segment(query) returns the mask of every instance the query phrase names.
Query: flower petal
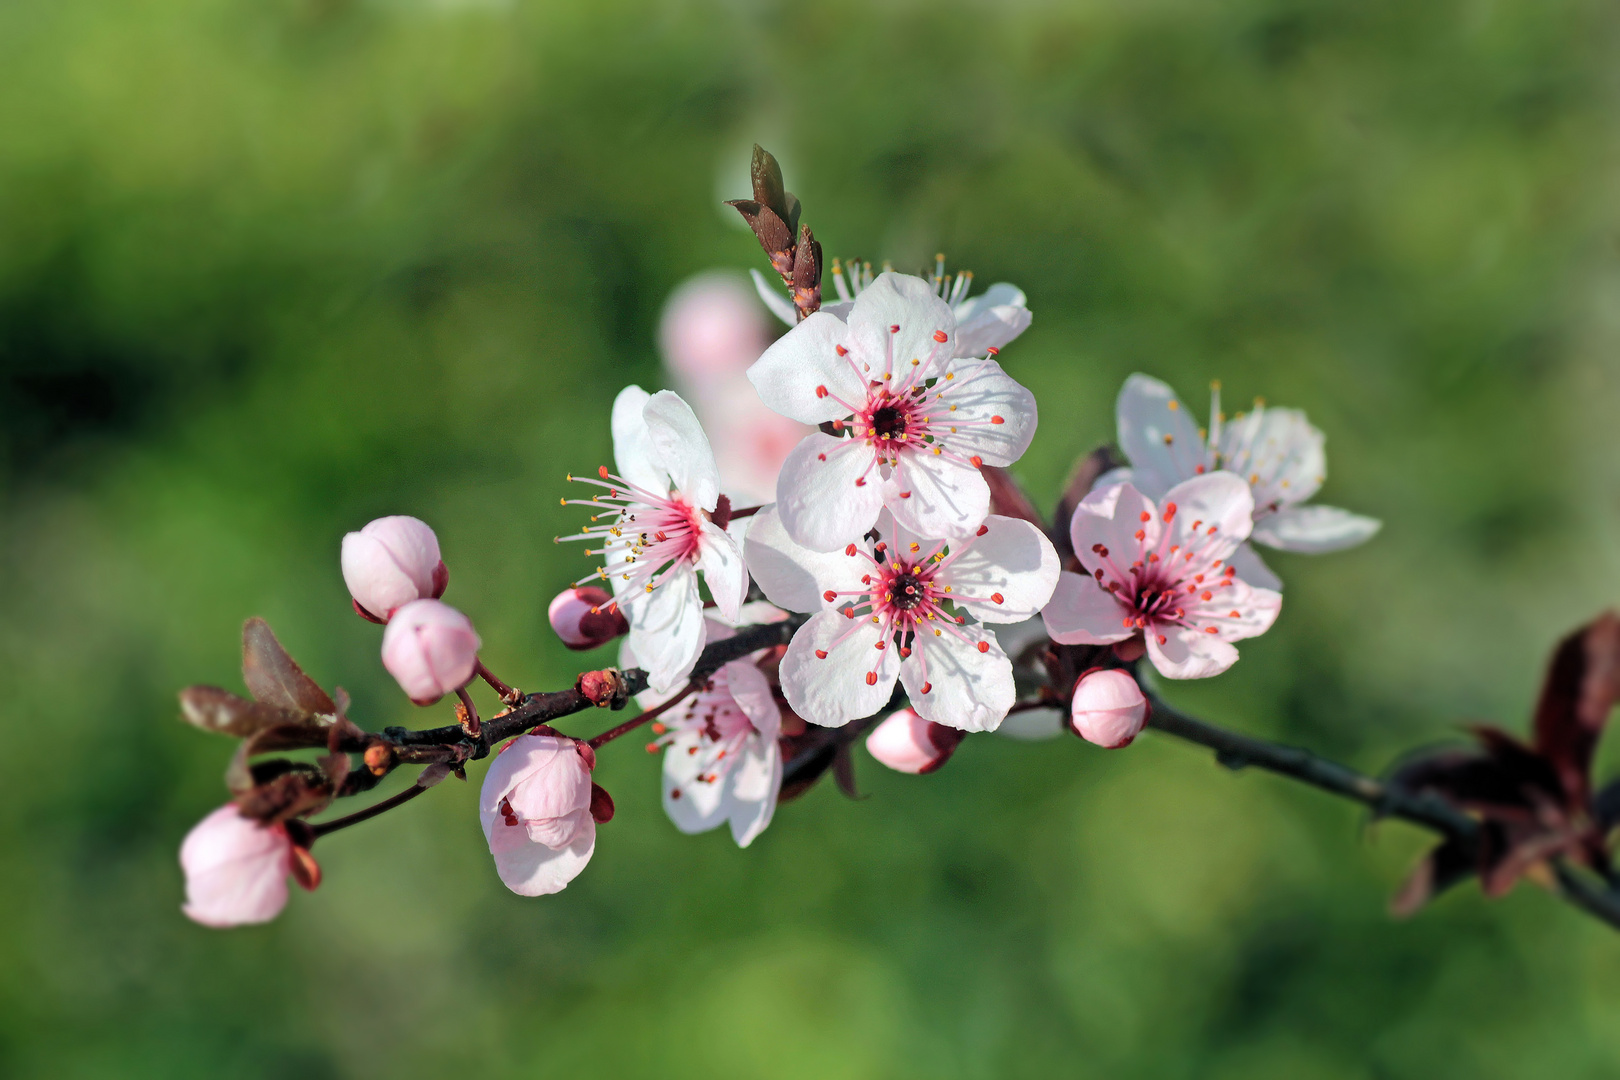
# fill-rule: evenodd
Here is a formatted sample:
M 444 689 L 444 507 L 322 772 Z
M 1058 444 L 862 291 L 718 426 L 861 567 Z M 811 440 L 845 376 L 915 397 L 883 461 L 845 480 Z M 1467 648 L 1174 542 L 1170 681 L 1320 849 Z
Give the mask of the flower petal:
M 970 298 L 955 306 L 958 339 L 955 351 L 957 357 L 976 357 L 985 355 L 989 348 L 1001 348 L 1028 328 L 1032 319 L 1023 291 L 1008 283 L 995 283 L 982 295 Z
M 777 513 L 789 536 L 802 545 L 816 551 L 833 551 L 859 539 L 872 525 L 883 504 L 883 487 L 871 448 L 859 440 L 835 438 L 819 432 L 806 437 L 785 460 L 777 483 Z
M 1330 506 L 1311 505 L 1291 507 L 1262 518 L 1254 527 L 1252 540 L 1278 549 L 1307 553 L 1325 553 L 1344 549 L 1363 543 L 1379 531 L 1382 523 L 1378 520 Z
M 1092 578 L 1064 571 L 1059 577 L 1052 597 L 1042 614 L 1049 636 L 1055 641 L 1066 644 L 1107 644 L 1123 640 L 1131 636 L 1134 630 L 1123 626 L 1128 611 Z
M 747 847 L 769 824 L 774 814 L 782 778 L 783 764 L 778 743 L 774 737 L 765 738 L 755 737 L 745 743 L 741 756 L 726 779 L 723 803 L 734 840 L 739 847 Z
M 1134 484 L 1149 497 L 1158 498 L 1179 482 L 1197 475 L 1198 465 L 1208 466 L 1206 449 L 1195 420 L 1168 385 L 1147 375 L 1133 374 L 1125 381 L 1116 404 L 1116 413 L 1119 444 L 1135 471 Z
M 949 419 L 954 428 L 946 436 L 946 446 L 956 454 L 965 457 L 976 455 L 989 465 L 1006 466 L 1020 458 L 1027 449 L 1037 428 L 1038 411 L 1034 394 L 1005 373 L 994 359 L 955 361 L 949 372 L 954 376 L 939 398 L 947 406 L 956 406 Z
M 725 665 L 726 685 L 730 695 L 761 737 L 774 742 L 780 730 L 780 710 L 768 679 L 752 661 L 740 660 Z
M 1021 519 L 992 515 L 984 518 L 983 534 L 969 541 L 965 550 L 949 559 L 938 577 L 953 588 L 954 600 L 982 622 L 1013 623 L 1033 617 L 1050 601 L 1060 573 L 1060 563 L 1054 547 L 1041 530 Z
M 897 677 L 899 664 L 896 649 L 888 642 L 882 650 L 875 647 L 881 640 L 881 628 L 866 619 L 851 620 L 834 611 L 821 611 L 796 632 L 780 664 L 780 683 L 791 709 L 805 720 L 823 726 L 841 726 L 849 721 L 874 714 L 887 704 Z
M 613 405 L 611 423 L 617 472 L 628 482 L 656 495 L 665 496 L 670 489 L 669 477 L 653 448 L 644 413 L 651 396 L 639 386 L 629 385 L 619 393 Z
M 1101 559 L 1108 558 L 1123 572 L 1143 547 L 1151 550 L 1158 545 L 1162 524 L 1157 506 L 1145 497 L 1130 483 L 1095 489 L 1078 503 L 1070 524 L 1070 534 L 1073 550 L 1087 570 L 1096 570 Z M 1141 541 L 1135 537 L 1138 531 L 1144 533 Z M 1106 556 L 1096 550 L 1099 546 L 1107 552 Z
M 1224 560 L 1250 535 L 1254 502 L 1250 486 L 1240 477 L 1225 470 L 1198 476 L 1178 484 L 1165 494 L 1160 505 L 1163 514 L 1170 514 L 1172 505 L 1176 508 L 1170 524 L 1170 543 L 1179 545 L 1186 551 L 1200 550 L 1209 553 L 1209 558 Z
M 919 536 L 934 539 L 971 536 L 989 511 L 990 489 L 982 474 L 969 464 L 918 452 L 906 452 L 901 457 L 901 465 L 881 480 L 881 498 L 899 524 Z
M 620 597 L 620 605 L 627 615 L 630 627 L 626 642 L 647 672 L 650 688 L 661 692 L 685 680 L 693 668 L 705 642 L 705 628 L 696 576 L 689 564 L 671 568 L 653 592 Z
M 769 310 L 791 328 L 798 323 L 797 310 L 791 299 L 785 296 L 769 283 L 763 274 L 758 269 L 750 269 L 750 274 L 759 297 Z
M 1221 466 L 1242 476 L 1253 485 L 1256 504 L 1261 507 L 1284 506 L 1306 500 L 1319 489 L 1325 477 L 1325 441 L 1322 432 L 1309 423 L 1304 413 L 1298 409 L 1256 407 L 1252 412 L 1230 424 L 1222 434 L 1220 442 Z
M 949 306 L 933 292 L 932 284 L 919 277 L 884 271 L 856 297 L 848 322 L 853 350 L 861 360 L 874 366 L 870 378 L 881 378 L 885 372 L 895 372 L 909 365 L 912 358 L 925 361 L 934 356 L 952 357 L 955 353 L 956 320 Z M 936 333 L 944 333 L 944 340 L 936 339 Z
M 912 655 L 900 664 L 900 676 L 913 708 L 923 719 L 965 731 L 994 731 L 1017 699 L 1011 662 L 988 629 L 967 627 L 957 631 L 968 637 L 967 641 L 947 632 L 937 636 L 921 631 L 913 638 Z M 979 649 L 980 640 L 989 647 L 984 652 Z
M 773 604 L 792 611 L 815 612 L 827 605 L 822 596 L 826 590 L 841 591 L 857 587 L 865 560 L 848 556 L 841 550 L 834 552 L 813 551 L 797 543 L 788 535 L 774 506 L 767 506 L 754 516 L 744 544 L 746 560 L 754 580 Z
M 702 524 L 699 552 L 699 563 L 710 592 L 723 619 L 734 622 L 747 595 L 749 577 L 742 553 L 733 537 L 706 519 Z
M 1165 677 L 1175 679 L 1190 679 L 1210 677 L 1225 671 L 1239 658 L 1237 649 L 1218 635 L 1205 633 L 1195 629 L 1183 628 L 1166 628 L 1164 644 L 1158 641 L 1158 635 L 1147 634 L 1147 653 L 1155 667 Z
M 846 324 L 828 312 L 817 311 L 771 345 L 746 373 L 766 405 L 775 411 L 800 422 L 813 425 L 846 416 L 866 400 L 866 386 L 847 356 L 839 355 L 838 348 L 849 348 L 850 330 Z
M 665 751 L 663 760 L 662 801 L 666 814 L 680 831 L 687 834 L 696 834 L 716 828 L 727 818 L 722 784 L 698 780 L 708 764 L 702 755 L 691 752 L 701 746 L 701 735 L 696 731 L 684 731 L 677 734 Z
M 1228 564 L 1234 567 L 1238 578 L 1253 586 L 1280 592 L 1282 588 L 1282 581 L 1261 558 L 1250 542 L 1244 542 L 1227 559 Z
M 674 392 L 665 390 L 652 395 L 644 409 L 645 424 L 653 451 L 678 490 L 702 510 L 714 510 L 719 496 L 719 474 L 708 438 L 691 407 Z
M 501 825 L 489 839 L 498 875 L 512 892 L 526 896 L 548 895 L 561 891 L 582 871 L 594 853 L 595 823 L 587 816 L 570 846 L 555 849 L 529 841 L 523 828 Z

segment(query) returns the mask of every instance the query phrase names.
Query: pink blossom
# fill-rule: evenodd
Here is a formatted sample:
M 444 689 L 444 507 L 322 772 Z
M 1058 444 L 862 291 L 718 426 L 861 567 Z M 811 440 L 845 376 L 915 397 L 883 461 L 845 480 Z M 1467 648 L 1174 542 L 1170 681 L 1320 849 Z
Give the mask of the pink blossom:
M 422 599 L 407 604 L 397 610 L 385 630 L 381 647 L 383 664 L 413 701 L 420 705 L 432 704 L 445 694 L 462 688 L 473 676 L 481 643 L 470 621 L 464 614 L 438 600 Z
M 440 548 L 434 531 L 418 518 L 403 515 L 378 518 L 357 531 L 346 534 L 342 541 L 341 560 L 343 575 L 358 613 L 376 622 L 386 622 L 396 609 L 416 599 L 441 597 L 448 583 L 448 572 L 440 556 Z
M 1121 748 L 1130 744 L 1145 724 L 1149 713 L 1148 703 L 1136 681 L 1128 672 L 1119 669 L 1092 670 L 1081 677 L 1074 692 L 1071 708 L 1071 723 L 1077 734 L 1089 741 L 1105 748 Z
M 573 650 L 585 650 L 598 647 L 626 633 L 628 624 L 608 593 L 594 586 L 582 586 L 564 590 L 553 599 L 548 608 L 550 625 L 564 645 Z
M 268 922 L 281 912 L 288 899 L 287 877 L 294 874 L 305 888 L 313 889 L 319 881 L 319 868 L 306 850 L 296 849 L 284 824 L 263 825 L 242 815 L 235 804 L 227 804 L 208 815 L 188 833 L 180 849 L 180 862 L 186 878 L 187 900 L 182 910 L 190 918 L 203 925 L 220 928 Z
M 833 423 L 839 434 L 812 433 L 789 454 L 777 482 L 777 510 L 788 533 L 798 544 L 815 551 L 837 551 L 869 530 L 886 507 L 899 525 L 917 535 L 936 538 L 970 537 L 989 511 L 989 487 L 979 470 L 982 465 L 1008 466 L 1027 449 L 1037 425 L 1034 395 L 1004 373 L 994 359 L 964 360 L 956 358 L 957 323 L 950 307 L 924 279 L 885 272 L 855 298 L 846 322 L 828 311 L 815 312 L 771 346 L 747 373 L 766 405 L 805 424 Z
M 648 672 L 650 687 L 661 692 L 685 681 L 704 645 L 705 629 L 697 576 L 700 570 L 722 617 L 734 618 L 746 595 L 749 577 L 736 541 L 725 531 L 731 504 L 720 494 L 719 476 L 707 437 L 690 407 L 677 395 L 666 390 L 652 395 L 633 385 L 620 393 L 613 407 L 612 426 L 618 475 L 599 468 L 600 479 L 569 477 L 605 489 L 591 499 L 562 500 L 594 509 L 591 525 L 558 541 L 583 540 L 603 545 L 585 552 L 603 559 L 603 566 L 575 584 L 607 580 L 629 624 L 629 641 Z
M 764 315 L 748 287 L 735 276 L 722 272 L 708 272 L 696 276 L 679 285 L 666 302 L 660 324 L 660 343 L 666 363 L 681 378 L 690 383 L 705 383 L 728 374 L 739 376 L 758 358 L 769 342 Z
M 744 544 L 752 573 L 769 600 L 781 608 L 816 613 L 795 634 L 779 666 L 781 685 L 790 707 L 808 722 L 834 727 L 883 709 L 897 680 L 903 682 L 913 708 L 926 719 L 966 731 L 995 730 L 1015 700 L 1012 664 L 985 623 L 1014 623 L 1030 618 L 1047 604 L 1059 574 L 1058 557 L 1045 535 L 1028 521 L 992 515 L 971 536 L 948 541 L 918 538 L 884 511 L 876 523 L 876 540 L 866 535 L 835 553 L 816 552 L 793 542 L 775 507 L 759 512 Z
M 866 747 L 876 760 L 894 770 L 915 775 L 927 774 L 943 766 L 966 735 L 961 731 L 925 720 L 912 709 L 904 708 L 889 715 L 867 736 Z
M 1161 508 L 1126 482 L 1091 492 L 1077 507 L 1070 524 L 1071 541 L 1086 576 L 1065 572 L 1043 614 L 1051 639 L 1065 644 L 1110 644 L 1140 640 L 1158 671 L 1169 678 L 1201 678 L 1221 673 L 1239 658 L 1232 642 L 1263 634 L 1278 616 L 1281 594 L 1245 583 L 1229 560 L 1250 533 L 1253 496 L 1243 479 L 1225 471 L 1199 476 L 1171 488 Z
M 529 733 L 513 740 L 495 759 L 486 774 L 480 797 L 480 819 L 499 875 L 508 888 L 521 895 L 532 896 L 557 893 L 582 871 L 594 852 L 596 822 L 592 815 L 592 785 L 590 768 L 577 740 Z

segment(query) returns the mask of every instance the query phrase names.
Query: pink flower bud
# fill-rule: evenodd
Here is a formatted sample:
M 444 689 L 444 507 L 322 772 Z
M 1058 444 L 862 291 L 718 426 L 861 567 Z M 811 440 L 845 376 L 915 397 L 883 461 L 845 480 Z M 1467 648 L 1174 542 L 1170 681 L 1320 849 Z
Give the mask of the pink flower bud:
M 909 707 L 894 712 L 879 724 L 867 737 L 866 744 L 868 750 L 876 760 L 894 770 L 915 775 L 927 774 L 943 766 L 966 735 L 962 731 L 925 720 Z
M 501 880 L 516 894 L 532 896 L 558 892 L 583 870 L 594 852 L 596 821 L 592 811 L 611 817 L 611 801 L 604 792 L 594 798 L 589 762 L 577 740 L 530 734 L 517 737 L 495 758 L 486 775 L 480 797 L 480 819 Z
M 764 311 L 752 290 L 742 280 L 727 273 L 698 274 L 677 288 L 666 303 L 660 326 L 660 342 L 668 366 L 682 378 L 700 384 L 730 374 L 740 374 L 759 358 L 769 342 Z
M 1148 703 L 1135 680 L 1128 672 L 1118 669 L 1088 671 L 1080 679 L 1076 687 L 1071 707 L 1071 724 L 1078 735 L 1104 748 L 1121 748 L 1130 744 L 1146 723 L 1150 711 Z
M 469 619 L 460 612 L 437 600 L 414 600 L 395 611 L 384 633 L 381 650 L 383 664 L 413 701 L 420 705 L 430 705 L 444 695 L 465 686 L 473 676 L 481 642 Z
M 346 534 L 342 543 L 341 558 L 342 572 L 358 613 L 377 622 L 386 622 L 398 608 L 414 600 L 441 597 L 448 583 L 448 572 L 442 560 L 436 534 L 423 522 L 411 516 L 391 516 L 373 520 L 360 531 Z
M 242 815 L 235 804 L 227 804 L 207 816 L 188 833 L 180 849 L 180 862 L 186 878 L 187 901 L 182 912 L 200 924 L 219 928 L 267 922 L 280 913 L 288 898 L 287 876 L 292 875 L 311 890 L 319 880 L 318 866 L 306 850 L 296 849 L 284 824 L 265 826 Z
M 558 594 L 549 605 L 549 617 L 551 626 L 563 643 L 572 650 L 586 650 L 600 646 L 628 632 L 628 623 L 616 605 L 606 591 L 593 586 L 570 588 Z

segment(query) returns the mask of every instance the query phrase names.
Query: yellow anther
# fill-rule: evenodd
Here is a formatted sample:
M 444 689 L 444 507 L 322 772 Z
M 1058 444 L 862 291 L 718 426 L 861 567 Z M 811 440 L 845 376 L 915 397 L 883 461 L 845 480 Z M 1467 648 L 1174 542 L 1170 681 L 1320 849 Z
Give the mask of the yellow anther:
M 1168 407 L 1171 411 L 1175 411 L 1179 410 L 1179 401 L 1175 399 L 1171 399 L 1168 403 Z
M 1174 440 L 1172 434 L 1166 433 L 1163 438 L 1164 444 L 1168 446 L 1172 445 Z

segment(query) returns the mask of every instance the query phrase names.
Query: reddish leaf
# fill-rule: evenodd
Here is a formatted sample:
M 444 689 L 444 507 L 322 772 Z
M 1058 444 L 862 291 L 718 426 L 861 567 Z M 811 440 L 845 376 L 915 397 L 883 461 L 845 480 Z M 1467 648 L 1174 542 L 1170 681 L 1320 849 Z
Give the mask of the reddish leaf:
M 780 167 L 774 156 L 755 143 L 753 148 L 750 169 L 754 200 L 771 211 L 785 222 L 796 217 L 797 199 L 793 199 L 793 207 L 788 206 L 790 197 L 786 192 Z
M 302 715 L 275 706 L 242 698 L 223 689 L 209 686 L 191 686 L 182 691 L 179 696 L 183 719 L 202 730 L 241 737 L 250 736 L 270 726 L 298 721 Z
M 1478 867 L 1472 846 L 1455 840 L 1447 840 L 1424 856 L 1390 902 L 1391 914 L 1399 918 L 1410 917 L 1443 891 L 1473 875 Z
M 305 847 L 295 845 L 292 849 L 292 857 L 290 861 L 290 874 L 299 885 L 307 891 L 313 891 L 321 884 L 322 874 L 320 866 L 310 851 Z
M 593 782 L 591 786 L 590 805 L 589 805 L 591 816 L 596 823 L 603 824 L 611 821 L 615 813 L 615 804 L 610 794 L 601 786 Z
M 245 623 L 243 638 L 243 672 L 245 684 L 256 699 L 262 703 L 296 711 L 302 715 L 333 717 L 338 711 L 334 702 L 286 653 L 265 621 L 254 617 Z
M 1535 746 L 1556 771 L 1566 793 L 1568 806 L 1585 806 L 1590 794 L 1590 770 L 1596 745 L 1616 700 L 1620 698 L 1620 617 L 1609 611 L 1561 642 L 1553 656 L 1534 719 Z

